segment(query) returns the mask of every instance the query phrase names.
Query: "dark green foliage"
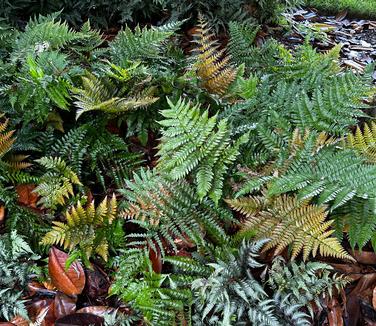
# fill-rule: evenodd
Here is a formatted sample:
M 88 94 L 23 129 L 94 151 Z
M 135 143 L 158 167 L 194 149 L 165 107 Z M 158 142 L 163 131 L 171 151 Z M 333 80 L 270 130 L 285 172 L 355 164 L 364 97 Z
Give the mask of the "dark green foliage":
M 144 321 L 153 325 L 184 325 L 184 320 L 189 321 L 191 317 L 190 314 L 190 307 L 192 303 L 192 295 L 190 291 L 182 288 L 178 289 L 168 274 L 158 274 L 153 271 L 151 262 L 147 251 L 139 250 L 126 250 L 120 259 L 118 271 L 115 282 L 111 289 L 111 293 L 119 295 L 123 300 L 131 304 L 136 311 L 142 312 Z
M 197 192 L 201 200 L 208 195 L 216 204 L 221 198 L 222 194 L 223 182 L 226 172 L 239 154 L 239 147 L 247 141 L 248 134 L 243 135 L 239 139 L 232 143 L 229 136 L 228 124 L 226 120 L 222 120 L 218 122 L 216 116 L 208 117 L 208 111 L 200 112 L 200 107 L 192 105 L 180 99 L 175 105 L 169 100 L 170 109 L 161 112 L 165 120 L 158 122 L 167 129 L 162 130 L 162 136 L 158 154 L 160 157 L 158 165 L 159 169 L 169 173 L 174 180 L 179 180 L 185 177 L 192 172 L 195 174 Z
M 22 237 L 19 236 L 16 231 L 13 231 L 9 234 L 0 236 L 0 313 L 0 317 L 9 320 L 16 315 L 20 315 L 27 319 L 27 313 L 24 305 L 25 301 L 21 299 L 23 289 L 24 289 L 28 280 L 31 265 L 38 257 L 34 255 L 29 246 Z
M 289 2 L 284 0 L 158 1 L 33 1 L 14 0 L 0 3 L 0 52 L 0 231 L 5 234 L 0 236 L 0 322 L 17 314 L 25 315 L 24 300 L 31 298 L 25 291 L 32 270 L 45 269 L 47 252 L 52 245 L 69 252 L 69 263 L 77 259 L 86 265 L 86 287 L 78 297 L 77 308 L 97 303 L 119 309 L 117 316 L 106 315 L 107 325 L 311 325 L 312 306 L 325 307 L 323 298 L 342 290 L 347 280 L 320 261 L 323 255 L 352 260 L 347 250 L 376 246 L 375 229 L 376 167 L 372 161 L 374 142 L 370 128 L 364 127 L 351 134 L 360 120 L 367 120 L 373 91 L 369 78 L 372 66 L 360 76 L 338 65 L 339 47 L 321 54 L 307 44 L 290 51 L 276 40 L 267 39 L 264 45 L 255 45 L 260 22 L 274 21 Z M 102 270 L 112 284 L 109 293 L 92 298 L 90 286 Z M 277 256 L 271 266 L 264 265 L 261 257 Z M 192 34 L 199 36 L 192 52 L 189 44 Z M 202 15 L 198 28 L 191 29 L 200 11 Z M 116 28 L 97 31 L 90 26 L 108 26 Z M 310 258 L 311 252 L 318 261 L 300 262 Z M 41 10 L 45 16 L 28 17 Z M 218 35 L 212 34 L 206 26 L 213 26 Z M 36 258 L 30 248 L 42 257 Z
M 146 231 L 143 233 L 129 235 L 130 238 L 139 238 L 156 252 L 160 252 L 164 255 L 166 246 L 164 242 L 177 251 L 175 240 L 188 238 L 200 247 L 205 244 L 205 240 L 204 236 L 218 243 L 223 243 L 227 237 L 220 223 L 228 222 L 230 219 L 229 213 L 224 210 L 215 208 L 209 201 L 205 201 L 201 202 L 194 190 L 184 181 L 177 182 L 169 179 L 166 175 L 160 175 L 147 171 L 141 171 L 140 174 L 134 174 L 134 180 L 126 182 L 127 189 L 119 190 L 125 197 L 123 216 L 129 219 L 141 226 Z

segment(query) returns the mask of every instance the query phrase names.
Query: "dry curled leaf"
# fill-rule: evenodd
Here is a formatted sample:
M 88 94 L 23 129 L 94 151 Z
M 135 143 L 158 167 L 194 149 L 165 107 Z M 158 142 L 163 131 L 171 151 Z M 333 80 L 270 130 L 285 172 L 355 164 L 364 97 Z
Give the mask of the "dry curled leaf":
M 64 293 L 68 295 L 76 295 L 81 293 L 85 285 L 85 274 L 83 268 L 80 263 L 76 261 L 72 263 L 68 270 L 65 269 L 67 258 L 68 260 L 68 254 L 54 247 L 52 247 L 49 254 L 49 261 L 48 265 L 49 269 L 49 273 L 53 284 L 55 285 L 57 289 Z
M 23 205 L 34 208 L 38 207 L 36 205 L 36 204 L 38 200 L 38 194 L 32 191 L 35 189 L 35 185 L 31 184 L 21 184 L 16 186 L 16 191 L 18 195 L 18 202 Z
M 58 292 L 55 297 L 54 306 L 54 314 L 56 318 L 60 318 L 70 314 L 74 313 L 76 309 L 76 303 L 77 299 L 75 298 L 70 297 L 64 294 L 65 293 Z

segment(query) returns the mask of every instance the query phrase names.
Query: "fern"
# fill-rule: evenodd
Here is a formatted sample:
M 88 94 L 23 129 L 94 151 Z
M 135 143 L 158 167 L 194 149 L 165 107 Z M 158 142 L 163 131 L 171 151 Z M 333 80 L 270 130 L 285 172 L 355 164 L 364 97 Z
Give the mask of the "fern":
M 34 254 L 27 243 L 18 235 L 16 231 L 12 231 L 11 233 L 0 236 L 0 313 L 0 317 L 8 320 L 12 319 L 15 315 L 20 315 L 28 320 L 25 304 L 25 300 L 21 299 L 23 289 L 24 289 L 28 281 L 31 265 L 32 262 L 40 257 L 34 255 Z
M 134 32 L 128 27 L 121 31 L 110 45 L 111 56 L 112 62 L 121 66 L 126 66 L 128 60 L 129 61 L 142 60 L 159 58 L 163 46 L 166 40 L 180 27 L 181 23 L 179 22 L 173 22 L 159 27 L 143 28 L 142 30 L 138 25 L 135 29 Z
M 82 185 L 77 176 L 72 170 L 61 158 L 44 157 L 35 161 L 41 164 L 48 171 L 40 178 L 38 186 L 33 190 L 41 196 L 41 198 L 37 203 L 46 208 L 56 209 L 57 205 L 64 205 L 67 198 L 74 195 L 73 188 L 74 185 Z
M 333 268 L 327 264 L 318 262 L 298 263 L 292 262 L 288 264 L 280 257 L 276 257 L 273 262 L 272 266 L 268 273 L 269 277 L 267 283 L 270 287 L 280 295 L 284 297 L 288 296 L 290 304 L 296 304 L 308 307 L 313 318 L 313 310 L 310 304 L 313 301 L 319 309 L 323 307 L 322 300 L 325 295 L 332 296 L 334 289 L 339 291 L 345 287 L 349 280 L 341 275 L 333 274 Z
M 207 195 L 217 203 L 221 199 L 224 177 L 230 165 L 236 158 L 239 154 L 239 147 L 247 141 L 247 133 L 231 144 L 230 138 L 226 119 L 218 122 L 216 116 L 208 118 L 208 110 L 201 113 L 198 105 L 192 107 L 191 104 L 181 99 L 175 104 L 168 100 L 170 108 L 160 112 L 166 119 L 159 122 L 167 129 L 162 130 L 162 136 L 158 154 L 160 158 L 158 162 L 158 168 L 169 173 L 174 180 L 179 180 L 193 172 L 195 176 L 197 191 L 201 200 Z
M 58 49 L 65 46 L 70 42 L 78 38 L 78 34 L 69 28 L 67 23 L 57 20 L 58 13 L 47 16 L 40 16 L 29 21 L 25 28 L 25 32 L 20 34 L 16 42 L 15 50 L 18 55 L 15 57 L 20 57 L 27 51 L 37 51 L 42 48 Z
M 279 254 L 286 247 L 291 244 L 292 248 L 291 254 L 293 259 L 301 252 L 303 252 L 303 259 L 306 260 L 312 251 L 314 257 L 318 251 L 322 255 L 352 260 L 352 258 L 341 246 L 339 242 L 336 238 L 331 236 L 335 230 L 328 230 L 333 221 L 325 221 L 328 213 L 324 207 L 310 204 L 309 200 L 299 201 L 296 196 L 292 196 L 284 195 L 273 198 L 268 198 L 265 196 L 249 197 L 232 200 L 227 200 L 228 204 L 234 209 L 245 215 L 247 219 L 243 226 L 243 230 L 256 229 L 259 237 L 264 238 L 270 238 L 270 242 L 265 246 L 265 250 L 276 247 L 275 254 Z
M 263 285 L 258 282 L 252 274 L 252 270 L 264 266 L 256 260 L 259 250 L 267 241 L 263 240 L 258 242 L 248 243 L 244 242 L 236 255 L 229 252 L 224 259 L 211 264 L 212 272 L 209 277 L 195 280 L 192 284 L 192 288 L 197 297 L 196 304 L 196 309 L 195 324 L 199 325 L 212 324 L 222 325 L 243 324 L 249 323 L 253 324 L 278 325 L 310 325 L 306 315 L 298 310 L 301 306 L 291 304 L 286 300 L 281 299 L 284 304 L 279 309 L 280 297 L 270 298 L 264 290 Z M 287 323 L 283 322 L 287 319 Z
M 44 236 L 41 243 L 47 245 L 58 244 L 62 246 L 66 249 L 73 250 L 76 246 L 86 264 L 93 252 L 97 254 L 107 261 L 108 257 L 108 238 L 111 233 L 111 226 L 117 216 L 117 202 L 114 195 L 111 200 L 104 199 L 98 207 L 95 207 L 94 202 L 90 203 L 87 208 L 83 208 L 79 202 L 77 206 L 72 208 L 71 211 L 65 214 L 66 223 L 55 221 L 51 231 Z
M 346 143 L 347 147 L 352 148 L 356 151 L 362 156 L 366 158 L 368 162 L 372 163 L 376 163 L 376 123 L 370 122 L 369 124 L 365 123 L 362 131 L 358 125 L 354 134 L 349 134 L 346 139 Z
M 273 196 L 297 190 L 299 199 L 304 199 L 318 196 L 318 204 L 329 203 L 331 211 L 343 205 L 354 197 L 367 199 L 376 197 L 375 188 L 375 176 L 376 170 L 374 166 L 366 163 L 364 159 L 356 155 L 353 150 L 338 148 L 335 140 L 324 133 L 307 132 L 303 134 L 296 130 L 290 140 L 278 147 L 274 148 L 277 158 L 274 163 L 266 166 L 264 175 L 255 175 L 245 187 L 252 191 L 255 186 L 259 188 L 267 182 L 269 182 L 268 195 Z
M 113 285 L 109 293 L 118 295 L 125 301 L 129 303 L 134 310 L 142 312 L 144 322 L 154 325 L 183 325 L 190 320 L 190 315 L 185 312 L 185 309 L 189 309 L 192 303 L 191 293 L 188 289 L 178 288 L 170 279 L 169 274 L 157 274 L 152 269 L 152 265 L 147 252 L 139 249 L 127 249 L 121 258 L 118 271 Z
M 108 113 L 117 114 L 141 107 L 147 106 L 158 100 L 158 98 L 147 96 L 140 96 L 124 98 L 121 93 L 113 83 L 109 80 L 101 80 L 88 72 L 87 77 L 82 77 L 83 89 L 77 88 L 74 89 L 76 99 L 75 104 L 78 108 L 76 115 L 77 120 L 83 113 L 98 110 Z
M 230 65 L 230 57 L 224 54 L 225 49 L 219 50 L 219 45 L 213 40 L 213 36 L 205 23 L 201 17 L 198 28 L 197 26 L 194 43 L 197 43 L 197 47 L 194 51 L 196 54 L 196 62 L 194 66 L 198 77 L 199 77 L 204 88 L 211 93 L 215 94 L 224 95 L 232 82 L 235 80 L 238 71 Z
M 149 171 L 141 171 L 139 175 L 134 174 L 134 181 L 126 181 L 127 189 L 119 190 L 125 197 L 127 201 L 124 205 L 124 209 L 121 214 L 126 218 L 131 219 L 145 229 L 145 233 L 140 233 L 130 234 L 129 237 L 134 238 L 143 238 L 147 245 L 156 252 L 161 252 L 164 257 L 166 246 L 170 246 L 174 251 L 178 250 L 174 239 L 183 239 L 187 238 L 193 241 L 199 246 L 203 246 L 205 242 L 204 237 L 206 232 L 206 237 L 218 243 L 223 243 L 227 237 L 220 225 L 221 219 L 225 221 L 231 219 L 226 212 L 214 208 L 206 201 L 200 203 L 199 199 L 188 183 L 171 181 L 163 175 L 158 175 Z
M 373 247 L 376 247 L 376 239 L 375 235 L 376 225 L 376 198 L 363 199 L 359 198 L 354 198 L 343 206 L 333 211 L 332 217 L 335 222 L 334 224 L 339 238 L 343 238 L 343 232 L 347 233 L 347 237 L 349 241 L 350 245 L 353 250 L 357 247 L 361 249 L 370 241 Z

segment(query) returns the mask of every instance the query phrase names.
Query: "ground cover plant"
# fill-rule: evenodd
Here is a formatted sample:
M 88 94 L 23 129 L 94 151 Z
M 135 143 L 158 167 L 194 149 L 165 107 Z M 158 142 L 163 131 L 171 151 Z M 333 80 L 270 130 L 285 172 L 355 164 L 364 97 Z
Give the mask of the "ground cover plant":
M 15 325 L 338 325 L 370 321 L 371 304 L 361 315 L 359 306 L 365 305 L 364 289 L 375 288 L 375 273 L 371 272 L 376 246 L 376 125 L 372 120 L 375 92 L 372 77 L 374 66 L 370 64 L 361 74 L 345 68 L 339 64 L 340 47 L 319 53 L 308 41 L 292 50 L 271 37 L 259 42 L 269 20 L 262 8 L 275 8 L 274 15 L 291 3 L 271 0 L 251 2 L 252 8 L 245 16 L 221 16 L 211 7 L 202 14 L 203 2 L 192 2 L 194 16 L 172 14 L 173 1 L 151 1 L 154 12 L 139 24 L 134 21 L 113 32 L 97 29 L 82 16 L 66 21 L 67 11 L 34 16 L 22 24 L 24 16 L 4 17 L 0 25 L 0 322 Z M 23 7 L 21 1 L 18 6 L 7 7 L 6 15 Z M 167 20 L 153 20 L 167 11 L 170 15 Z M 47 1 L 45 11 L 60 10 Z M 143 11 L 145 6 L 135 1 L 134 10 Z
M 372 18 L 376 18 L 376 13 L 375 4 L 373 0 L 358 0 L 360 1 L 353 0 L 339 0 L 335 1 L 325 0 L 307 0 L 307 4 L 320 10 L 324 11 L 328 13 L 336 14 L 344 10 L 348 11 L 350 15 L 357 17 Z

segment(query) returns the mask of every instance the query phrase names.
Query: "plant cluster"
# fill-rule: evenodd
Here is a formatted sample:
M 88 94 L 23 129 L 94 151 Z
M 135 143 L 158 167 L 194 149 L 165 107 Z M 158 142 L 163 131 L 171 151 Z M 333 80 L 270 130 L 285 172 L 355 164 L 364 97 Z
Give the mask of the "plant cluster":
M 226 46 L 220 42 L 206 17 L 200 16 L 189 48 L 182 48 L 180 31 L 184 22 L 175 19 L 185 17 L 171 10 L 175 1 L 134 2 L 126 9 L 161 6 L 171 14 L 170 21 L 156 27 L 123 27 L 112 40 L 86 22 L 75 30 L 56 13 L 31 19 L 21 31 L 8 25 L 0 25 L 0 108 L 0 213 L 5 235 L 0 236 L 0 319 L 9 320 L 16 316 L 38 320 L 25 303 L 30 276 L 59 304 L 80 309 L 85 296 L 82 291 L 93 292 L 85 284 L 99 268 L 110 276 L 112 283 L 105 291 L 105 304 L 120 310 L 126 306 L 126 314 L 100 311 L 107 324 L 174 325 L 311 325 L 315 309 L 323 306 L 327 298 L 344 287 L 348 281 L 320 259 L 353 260 L 350 250 L 376 244 L 376 153 L 376 126 L 367 114 L 373 89 L 370 79 L 371 68 L 361 75 L 340 68 L 337 62 L 339 48 L 318 54 L 308 43 L 293 52 L 271 39 L 262 46 L 253 44 L 258 28 L 243 20 L 232 20 L 228 25 L 229 40 Z M 254 10 L 284 3 L 276 1 L 231 1 L 209 2 L 191 1 L 195 13 L 209 5 L 208 14 L 217 15 L 217 10 L 248 5 Z M 43 318 L 54 321 L 61 316 L 55 312 L 44 311 Z M 45 257 L 49 250 L 49 272 L 44 261 L 32 253 Z M 128 21 L 135 13 L 124 11 L 122 21 Z M 83 19 L 68 13 L 72 19 Z

